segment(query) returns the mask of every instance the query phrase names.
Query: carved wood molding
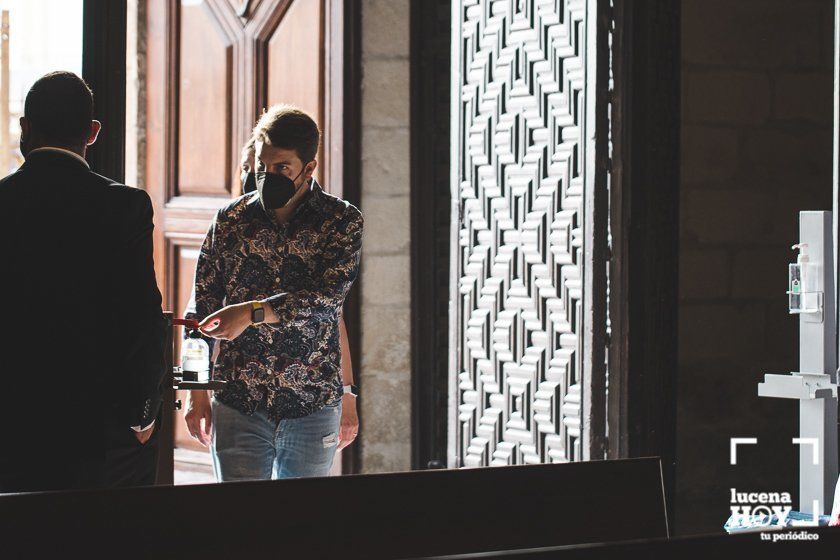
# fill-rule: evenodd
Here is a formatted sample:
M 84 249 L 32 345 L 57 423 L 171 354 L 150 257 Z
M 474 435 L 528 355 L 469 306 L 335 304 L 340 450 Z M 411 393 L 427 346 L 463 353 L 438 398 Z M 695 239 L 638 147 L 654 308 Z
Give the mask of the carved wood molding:
M 239 146 L 244 142 L 243 126 L 247 128 L 241 110 L 248 94 L 247 88 L 242 87 L 244 67 L 242 62 L 248 46 L 245 33 L 231 5 L 225 0 L 204 0 L 201 5 L 207 16 L 217 31 L 226 52 L 225 70 L 226 88 L 230 98 L 227 127 L 230 132 L 226 152 L 227 183 L 232 183 L 238 163 Z M 165 150 L 166 156 L 166 203 L 179 196 L 179 165 L 178 148 L 185 139 L 181 138 L 179 122 L 181 101 L 180 81 L 181 75 L 181 8 L 179 0 L 168 0 L 167 5 L 167 82 L 169 86 L 165 92 L 167 112 L 166 121 L 167 145 Z
M 236 8 L 236 15 L 243 20 L 247 20 L 250 16 L 251 4 L 252 4 L 251 0 L 245 0 L 240 2 L 238 8 Z

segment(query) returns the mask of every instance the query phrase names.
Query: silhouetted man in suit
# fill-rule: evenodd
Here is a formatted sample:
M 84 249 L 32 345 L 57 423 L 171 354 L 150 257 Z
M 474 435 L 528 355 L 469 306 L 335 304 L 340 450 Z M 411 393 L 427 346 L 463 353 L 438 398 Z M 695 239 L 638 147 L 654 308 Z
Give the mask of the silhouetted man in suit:
M 86 148 L 96 140 L 101 124 L 93 118 L 93 93 L 77 75 L 58 71 L 38 79 L 27 94 L 21 125 L 21 151 L 26 160 L 19 170 L 0 181 L 0 473 L 0 492 L 9 492 L 145 484 L 154 483 L 156 455 L 155 419 L 159 410 L 165 328 L 152 260 L 152 205 L 147 193 L 93 173 L 84 159 Z

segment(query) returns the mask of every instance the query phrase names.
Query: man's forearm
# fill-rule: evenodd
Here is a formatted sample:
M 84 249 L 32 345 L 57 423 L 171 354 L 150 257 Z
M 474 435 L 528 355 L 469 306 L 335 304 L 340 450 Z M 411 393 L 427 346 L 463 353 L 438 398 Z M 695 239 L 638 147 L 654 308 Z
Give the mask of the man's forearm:
M 341 359 L 341 369 L 343 385 L 351 385 L 354 383 L 352 362 L 349 344 L 349 338 L 347 334 L 346 327 L 343 316 L 342 316 L 339 322 Z

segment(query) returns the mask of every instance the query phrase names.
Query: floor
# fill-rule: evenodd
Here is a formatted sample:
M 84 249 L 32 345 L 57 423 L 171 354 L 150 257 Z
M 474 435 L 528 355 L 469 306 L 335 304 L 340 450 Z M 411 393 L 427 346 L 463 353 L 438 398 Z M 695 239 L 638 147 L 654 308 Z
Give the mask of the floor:
M 209 453 L 176 447 L 174 451 L 175 466 L 174 471 L 174 485 L 204 484 L 216 482 Z M 329 476 L 342 475 L 342 460 L 341 451 L 337 451 Z
M 183 485 L 213 483 L 216 482 L 213 472 L 209 453 L 179 448 L 174 449 L 175 459 L 174 481 L 175 485 Z

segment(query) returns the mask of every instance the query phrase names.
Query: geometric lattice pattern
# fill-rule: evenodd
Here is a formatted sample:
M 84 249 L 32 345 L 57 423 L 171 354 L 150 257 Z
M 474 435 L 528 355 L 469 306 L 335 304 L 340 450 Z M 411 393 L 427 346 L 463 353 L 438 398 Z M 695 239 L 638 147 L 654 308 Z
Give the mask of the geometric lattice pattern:
M 457 452 L 459 466 L 474 466 L 573 461 L 581 459 L 582 334 L 583 198 L 586 167 L 584 117 L 586 110 L 586 0 L 460 0 L 460 22 L 460 76 L 456 130 L 459 154 L 456 198 L 460 209 L 458 229 L 456 326 L 457 352 Z

